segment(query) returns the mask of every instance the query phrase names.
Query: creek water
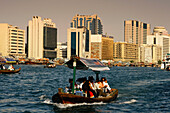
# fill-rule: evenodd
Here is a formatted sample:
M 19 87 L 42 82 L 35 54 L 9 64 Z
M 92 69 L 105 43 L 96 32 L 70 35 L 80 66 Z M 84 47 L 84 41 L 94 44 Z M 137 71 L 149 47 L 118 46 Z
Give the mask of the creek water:
M 108 71 L 104 71 L 100 73 L 100 77 L 106 77 L 110 86 L 110 87 L 118 89 L 119 92 L 118 97 L 115 101 L 106 104 L 101 102 L 101 103 L 88 104 L 86 103 L 81 104 L 71 105 L 56 104 L 51 101 L 51 97 L 58 91 L 58 88 L 64 88 L 69 85 L 68 79 L 73 77 L 73 70 L 63 66 L 58 66 L 55 68 L 46 68 L 42 65 L 14 65 L 15 69 L 21 67 L 20 73 L 14 74 L 0 74 L 0 112 L 3 113 L 64 113 L 68 113 L 72 112 L 77 113 L 81 112 L 96 113 L 128 112 L 170 112 L 170 72 L 159 69 L 161 68 L 145 67 L 113 67 Z M 84 70 L 76 70 L 76 78 L 84 77 L 93 76 L 95 77 L 95 73 L 90 70 L 82 71 Z

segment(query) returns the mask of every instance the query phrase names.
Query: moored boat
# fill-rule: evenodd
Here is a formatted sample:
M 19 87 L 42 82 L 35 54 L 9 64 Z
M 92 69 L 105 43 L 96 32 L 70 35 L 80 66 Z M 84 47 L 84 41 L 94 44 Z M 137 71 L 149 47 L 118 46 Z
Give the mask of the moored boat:
M 8 69 L 0 70 L 0 73 L 5 74 L 9 74 L 18 73 L 21 69 L 20 67 L 19 69 L 11 70 Z
M 92 98 L 85 96 L 86 94 L 81 95 L 76 93 L 74 89 L 75 79 L 75 75 L 76 69 L 85 70 L 90 69 L 95 72 L 96 76 L 96 80 L 98 79 L 99 81 L 99 75 L 100 71 L 109 70 L 110 70 L 107 66 L 103 65 L 99 60 L 95 59 L 89 59 L 74 57 L 72 57 L 69 61 L 65 63 L 66 66 L 72 69 L 73 69 L 73 80 L 72 94 L 64 92 L 63 92 L 62 88 L 59 88 L 57 93 L 52 96 L 52 101 L 55 103 L 70 104 L 83 103 L 87 103 L 102 102 L 107 103 L 112 101 L 116 99 L 118 95 L 118 90 L 116 89 L 111 89 L 113 90 L 109 93 L 107 93 L 107 96 L 99 96 L 95 98 Z

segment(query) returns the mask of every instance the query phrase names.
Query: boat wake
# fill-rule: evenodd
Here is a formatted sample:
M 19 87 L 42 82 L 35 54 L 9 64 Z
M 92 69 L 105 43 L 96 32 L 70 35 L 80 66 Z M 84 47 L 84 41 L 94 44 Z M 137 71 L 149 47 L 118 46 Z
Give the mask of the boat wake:
M 69 108 L 77 106 L 84 106 L 97 105 L 102 105 L 107 103 L 100 102 L 90 103 L 86 103 L 72 104 L 64 104 L 58 103 L 54 103 L 49 99 L 47 99 L 43 101 L 43 103 L 52 105 L 57 107 L 61 109 Z
M 137 102 L 137 100 L 133 99 L 132 100 L 119 103 L 120 104 L 129 104 Z

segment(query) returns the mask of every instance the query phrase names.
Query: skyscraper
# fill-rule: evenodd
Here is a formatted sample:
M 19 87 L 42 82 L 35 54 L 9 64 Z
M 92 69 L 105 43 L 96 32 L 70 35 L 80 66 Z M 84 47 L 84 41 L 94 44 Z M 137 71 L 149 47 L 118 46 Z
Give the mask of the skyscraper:
M 139 44 L 139 45 L 142 44 L 146 44 L 147 42 L 147 35 L 151 34 L 150 33 L 150 24 L 144 23 L 139 21 L 133 20 L 128 20 L 124 21 L 124 41 L 128 43 Z
M 32 20 L 29 21 L 29 25 L 27 30 L 28 34 L 27 38 L 28 48 L 28 57 L 31 58 L 56 58 L 57 54 L 55 49 L 57 48 L 57 29 L 55 23 L 53 23 L 51 19 L 47 18 L 45 18 L 42 22 L 41 17 L 37 16 L 33 16 Z
M 74 16 L 71 22 L 71 23 L 70 27 L 72 28 L 76 28 L 84 26 L 85 27 L 89 30 L 91 30 L 91 34 L 103 34 L 103 27 L 102 23 L 100 19 L 97 15 L 82 15 L 76 14 L 78 15 Z
M 18 27 L 10 25 L 7 23 L 0 23 L 0 52 L 2 55 L 3 56 L 12 56 L 19 57 L 23 57 L 27 56 L 25 54 L 25 30 L 19 29 Z

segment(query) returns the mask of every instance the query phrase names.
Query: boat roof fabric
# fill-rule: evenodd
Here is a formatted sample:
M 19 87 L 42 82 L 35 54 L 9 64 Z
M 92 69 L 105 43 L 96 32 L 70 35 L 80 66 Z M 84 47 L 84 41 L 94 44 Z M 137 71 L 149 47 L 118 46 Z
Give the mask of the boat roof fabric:
M 110 69 L 97 59 L 91 59 L 83 58 L 79 58 L 81 59 L 76 59 L 76 69 L 80 69 L 85 70 L 90 69 L 94 71 L 99 71 L 110 70 Z M 69 61 L 65 63 L 68 67 L 73 69 L 73 64 L 74 60 L 72 59 L 70 60 Z

